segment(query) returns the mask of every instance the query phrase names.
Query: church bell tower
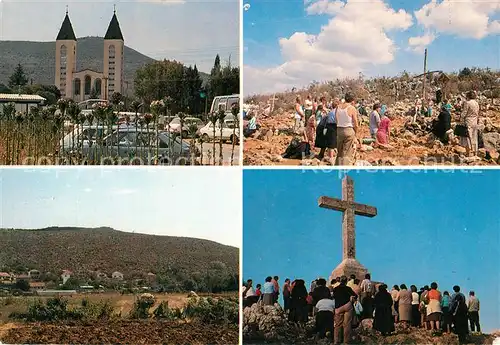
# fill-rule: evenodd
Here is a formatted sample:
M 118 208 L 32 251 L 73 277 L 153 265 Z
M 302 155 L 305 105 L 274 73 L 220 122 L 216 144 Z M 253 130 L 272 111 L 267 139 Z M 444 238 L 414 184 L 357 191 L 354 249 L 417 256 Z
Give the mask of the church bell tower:
M 104 39 L 104 81 L 105 79 L 104 90 L 105 98 L 109 100 L 112 94 L 116 92 L 123 94 L 123 85 L 124 79 L 123 75 L 124 65 L 124 40 L 116 14 L 116 10 L 115 10 Z
M 55 84 L 61 92 L 61 98 L 73 98 L 73 74 L 76 70 L 76 57 L 77 41 L 67 10 L 65 17 L 58 35 L 56 39 L 55 74 Z

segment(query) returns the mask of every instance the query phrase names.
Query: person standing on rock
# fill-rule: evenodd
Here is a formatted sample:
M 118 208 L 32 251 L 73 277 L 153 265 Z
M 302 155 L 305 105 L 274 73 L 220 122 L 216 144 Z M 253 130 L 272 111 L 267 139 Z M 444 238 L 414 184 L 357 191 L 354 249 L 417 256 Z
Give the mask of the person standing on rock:
M 354 159 L 357 141 L 356 134 L 358 130 L 358 111 L 354 106 L 355 100 L 355 96 L 348 92 L 345 96 L 345 103 L 340 104 L 337 108 L 336 112 L 337 134 L 337 148 L 338 150 L 335 165 L 339 166 L 350 166 L 354 164 Z
M 442 107 L 437 119 L 433 121 L 432 128 L 432 133 L 444 144 L 448 144 L 449 136 L 448 132 L 451 128 L 451 114 L 448 108 L 446 103 L 443 103 Z
M 332 103 L 332 108 L 327 114 L 324 110 L 324 115 L 321 120 L 317 127 L 316 132 L 316 137 L 315 146 L 321 149 L 319 154 L 317 158 L 323 161 L 326 150 L 328 149 L 328 157 L 330 164 L 334 164 L 334 151 L 337 147 L 337 127 L 335 113 L 340 100 L 334 99 Z
M 263 304 L 266 305 L 274 305 L 274 295 L 275 297 L 274 285 L 272 282 L 272 278 L 273 277 L 269 276 L 265 279 L 265 282 L 263 288 Z
M 300 96 L 296 97 L 295 109 L 295 113 L 294 117 L 295 121 L 293 129 L 294 132 L 300 135 L 303 135 L 302 130 L 305 117 L 304 110 L 301 100 Z
M 481 330 L 479 322 L 479 315 L 480 303 L 476 296 L 474 291 L 470 291 L 469 294 L 469 300 L 467 301 L 468 309 L 468 318 L 469 316 L 470 326 L 471 332 L 475 333 L 476 327 L 478 333 L 481 333 Z
M 362 281 L 360 286 L 361 294 L 361 302 L 363 309 L 363 318 L 373 318 L 373 297 L 375 292 L 374 285 L 371 281 L 371 276 L 367 273 L 364 280 Z
M 419 311 L 420 297 L 417 291 L 417 287 L 415 285 L 411 285 L 410 290 L 411 288 L 412 301 L 411 306 L 412 310 L 411 319 L 411 323 L 413 327 L 419 327 L 420 325 L 420 313 Z
M 454 299 L 452 295 L 453 302 L 454 301 L 452 309 L 450 310 L 452 315 L 454 327 L 454 331 L 458 336 L 459 340 L 459 344 L 467 344 L 468 326 L 467 322 L 468 316 L 468 309 L 466 303 L 465 296 L 461 293 L 455 291 Z
M 408 290 L 406 284 L 401 284 L 400 287 L 398 305 L 399 321 L 404 323 L 409 326 L 412 319 L 412 292 Z
M 450 333 L 451 331 L 450 309 L 450 306 L 451 298 L 448 291 L 444 291 L 441 303 L 442 313 L 442 327 L 444 332 Z
M 440 330 L 441 310 L 441 301 L 442 297 L 440 292 L 437 290 L 438 286 L 436 282 L 431 283 L 431 288 L 427 295 L 428 304 L 427 307 L 427 320 L 430 324 L 430 330 Z
M 414 108 L 414 114 L 413 121 L 415 124 L 417 116 L 420 114 L 422 106 L 422 102 L 420 98 L 417 95 Z
M 283 291 L 284 309 L 285 313 L 288 313 L 290 309 L 290 302 L 291 288 L 290 279 L 288 278 L 286 278 L 283 287 Z
M 369 123 L 370 133 L 372 138 L 376 140 L 376 137 L 380 122 L 381 121 L 380 116 L 381 107 L 379 103 L 375 103 L 373 106 L 373 110 L 370 115 Z
M 395 331 L 394 323 L 394 319 L 392 313 L 393 300 L 390 293 L 387 290 L 387 285 L 382 284 L 375 295 L 374 302 L 375 311 L 375 315 L 373 324 L 373 328 L 378 331 L 384 336 L 388 335 Z
M 308 310 L 307 299 L 308 293 L 303 279 L 297 279 L 294 284 L 291 292 L 291 296 L 290 311 L 287 319 L 291 322 L 297 322 L 305 324 L 308 320 Z
M 278 276 L 274 276 L 272 280 L 272 281 L 274 288 L 274 296 L 273 303 L 278 303 L 279 295 L 280 291 L 279 282 L 278 284 L 279 278 Z
M 466 128 L 466 133 L 457 133 L 460 137 L 460 145 L 466 149 L 468 157 L 476 154 L 478 150 L 478 125 L 479 109 L 479 105 L 475 98 L 477 97 L 473 91 L 469 91 L 466 95 L 467 101 L 463 103 L 463 107 L 460 118 L 459 123 Z
M 398 321 L 398 317 L 399 297 L 399 290 L 400 290 L 398 285 L 394 285 L 391 291 L 391 296 L 393 300 L 393 304 L 392 313 L 394 318 L 394 322 L 397 323 Z
M 346 344 L 350 343 L 351 337 L 352 325 L 354 314 L 353 302 L 357 296 L 351 288 L 347 286 L 347 276 L 342 276 L 340 280 L 340 285 L 333 289 L 333 297 L 335 301 L 335 311 L 334 334 L 334 344 L 340 344 L 341 330 L 343 330 L 343 343 Z

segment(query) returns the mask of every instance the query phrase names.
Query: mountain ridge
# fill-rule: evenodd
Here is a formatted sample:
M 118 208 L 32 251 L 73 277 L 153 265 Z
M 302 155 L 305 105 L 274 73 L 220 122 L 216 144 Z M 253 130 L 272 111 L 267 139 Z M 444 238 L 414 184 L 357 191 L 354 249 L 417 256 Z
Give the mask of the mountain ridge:
M 172 268 L 194 272 L 205 272 L 213 262 L 222 262 L 236 275 L 239 270 L 239 249 L 212 241 L 194 238 L 131 233 L 114 229 L 109 227 L 88 228 L 84 227 L 48 227 L 37 229 L 0 229 L 0 266 L 34 268 L 44 272 L 59 272 L 66 269 L 76 272 L 100 271 L 109 273 L 119 271 L 126 275 L 133 275 L 134 273 L 163 272 Z
M 55 77 L 55 41 L 12 41 L 2 40 L 0 43 L 0 55 L 2 58 L 0 61 L 0 84 L 8 84 L 9 78 L 18 64 L 22 65 L 29 80 L 36 84 L 53 85 Z M 77 71 L 88 69 L 103 72 L 104 45 L 104 37 L 89 36 L 77 39 Z M 149 57 L 126 45 L 124 48 L 124 86 L 128 82 L 129 94 L 133 94 L 134 80 L 137 69 L 158 60 Z M 204 84 L 208 81 L 209 75 L 203 72 L 199 72 L 201 78 Z

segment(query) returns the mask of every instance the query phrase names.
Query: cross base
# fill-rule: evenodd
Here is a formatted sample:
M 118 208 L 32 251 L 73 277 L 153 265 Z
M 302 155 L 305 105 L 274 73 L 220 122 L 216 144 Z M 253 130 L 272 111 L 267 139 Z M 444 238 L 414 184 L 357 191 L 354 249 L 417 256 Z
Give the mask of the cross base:
M 354 258 L 345 259 L 333 270 L 328 283 L 333 279 L 340 277 L 344 275 L 348 278 L 353 274 L 361 281 L 365 278 L 365 274 L 369 271 Z

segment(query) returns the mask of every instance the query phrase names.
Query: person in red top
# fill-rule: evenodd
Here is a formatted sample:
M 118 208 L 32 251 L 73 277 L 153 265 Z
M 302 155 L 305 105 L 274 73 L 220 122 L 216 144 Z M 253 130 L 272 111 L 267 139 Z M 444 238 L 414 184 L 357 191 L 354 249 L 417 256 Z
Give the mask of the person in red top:
M 258 298 L 259 301 L 262 295 L 261 288 L 261 284 L 257 284 L 255 292 L 255 294 Z
M 274 287 L 274 291 L 275 291 L 274 295 L 274 299 L 273 303 L 277 303 L 278 301 L 280 291 L 278 281 L 279 281 L 279 277 L 275 275 L 271 282 L 273 283 Z

